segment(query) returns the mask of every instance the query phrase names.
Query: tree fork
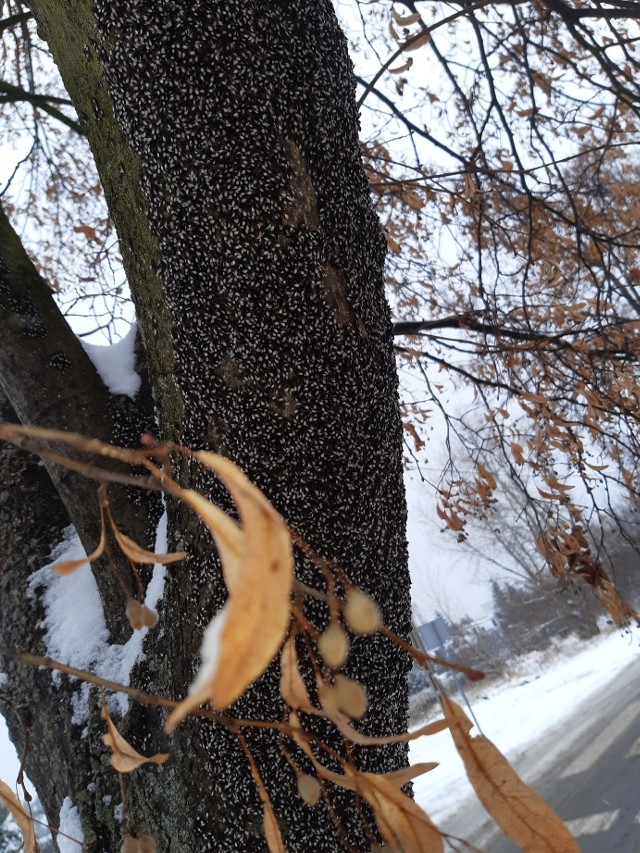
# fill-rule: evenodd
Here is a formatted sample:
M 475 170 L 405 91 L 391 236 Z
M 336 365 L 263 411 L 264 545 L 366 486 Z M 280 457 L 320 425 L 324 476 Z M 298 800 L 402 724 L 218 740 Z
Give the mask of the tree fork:
M 72 431 L 77 430 L 104 440 L 130 444 L 138 441 L 141 432 L 152 424 L 152 414 L 142 393 L 135 402 L 125 396 L 111 394 L 55 302 L 52 292 L 37 270 L 0 206 L 0 333 L 3 343 L 0 349 L 0 384 L 14 412 L 14 419 L 26 424 Z M 73 523 L 87 552 L 91 553 L 100 537 L 100 525 L 96 484 L 56 463 L 45 460 L 47 470 L 67 512 L 69 523 Z M 123 489 L 111 487 L 110 498 L 116 516 L 128 533 L 142 541 L 148 541 L 152 525 L 149 519 L 150 502 L 144 498 L 133 503 Z M 107 566 L 103 563 L 101 572 L 96 573 L 109 627 L 115 641 L 121 642 L 131 633 L 123 613 L 121 593 L 113 590 Z M 128 577 L 129 567 L 125 560 L 119 567 Z

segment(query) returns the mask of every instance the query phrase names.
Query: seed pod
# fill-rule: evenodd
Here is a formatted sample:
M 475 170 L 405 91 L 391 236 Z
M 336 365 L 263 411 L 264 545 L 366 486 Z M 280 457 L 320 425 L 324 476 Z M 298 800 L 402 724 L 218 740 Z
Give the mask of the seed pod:
M 366 712 L 368 705 L 368 698 L 365 688 L 359 683 L 338 673 L 335 677 L 334 687 L 336 699 L 339 710 L 348 716 L 353 719 L 360 719 Z
M 340 713 L 336 691 L 334 685 L 318 678 L 317 686 L 318 694 L 318 698 L 323 709 L 327 716 L 331 719 L 337 718 Z
M 139 630 L 144 627 L 154 628 L 158 621 L 157 613 L 139 602 L 135 599 L 131 597 L 127 599 L 126 614 L 131 627 L 135 630 Z
M 318 648 L 326 664 L 333 669 L 338 669 L 343 665 L 347 658 L 350 646 L 349 640 L 345 632 L 338 623 L 332 622 L 318 640 Z
M 381 627 L 383 623 L 379 607 L 367 593 L 353 586 L 349 591 L 343 610 L 344 617 L 347 624 L 355 633 L 362 634 L 372 633 Z
M 301 798 L 309 805 L 314 805 L 319 801 L 321 793 L 321 786 L 317 779 L 306 774 L 299 774 L 297 780 L 298 788 Z
M 156 626 L 158 622 L 158 613 L 145 606 L 143 606 L 142 611 L 142 615 L 143 625 L 146 627 L 152 628 Z
M 121 853 L 156 853 L 157 848 L 155 840 L 149 835 L 143 834 L 135 838 L 128 834 L 124 836 L 121 848 Z
M 131 597 L 127 599 L 126 610 L 126 616 L 131 626 L 134 630 L 138 630 L 144 627 L 143 606 L 135 599 Z

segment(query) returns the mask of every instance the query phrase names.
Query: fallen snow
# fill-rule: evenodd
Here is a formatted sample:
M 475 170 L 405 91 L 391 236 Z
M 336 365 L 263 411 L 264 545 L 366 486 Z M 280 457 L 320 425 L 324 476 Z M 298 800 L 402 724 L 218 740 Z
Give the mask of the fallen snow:
M 202 689 L 212 678 L 217 668 L 220 652 L 220 643 L 222 631 L 227 617 L 227 606 L 225 605 L 213 618 L 209 623 L 204 632 L 200 651 L 200 655 L 202 663 L 194 681 L 189 688 L 189 696 L 199 693 Z
M 51 562 L 30 577 L 28 589 L 30 595 L 39 597 L 45 611 L 44 626 L 47 655 L 76 668 L 87 669 L 96 661 L 108 639 L 108 633 L 97 587 L 89 563 L 64 578 L 52 572 L 52 565 L 63 560 L 75 560 L 83 558 L 86 554 L 73 527 L 65 529 L 65 539 L 51 552 Z M 59 683 L 61 673 L 55 673 L 54 680 Z
M 52 551 L 50 563 L 32 575 L 29 582 L 29 594 L 40 597 L 45 613 L 43 624 L 47 655 L 63 663 L 80 669 L 89 670 L 99 676 L 129 686 L 132 668 L 143 656 L 143 642 L 150 628 L 135 631 L 125 645 L 111 644 L 97 585 L 89 563 L 67 576 L 59 576 L 52 571 L 52 565 L 63 560 L 80 559 L 86 555 L 74 528 L 70 527 L 65 530 L 65 539 Z M 163 594 L 166 568 L 162 565 L 155 564 L 144 604 L 151 609 L 155 609 Z M 80 726 L 88 717 L 89 684 L 82 683 L 73 699 L 74 707 L 73 721 Z M 155 546 L 156 553 L 167 551 L 167 517 L 165 511 L 158 525 Z M 124 715 L 128 708 L 128 695 L 118 692 L 109 697 L 109 707 L 112 713 Z M 54 683 L 60 683 L 61 674 L 57 672 L 53 675 Z
M 518 666 L 518 677 L 492 685 L 470 697 L 474 714 L 484 734 L 508 757 L 526 749 L 527 745 L 540 739 L 545 733 L 572 717 L 574 708 L 590 696 L 603 690 L 621 670 L 640 655 L 637 636 L 615 633 L 587 642 L 580 652 L 574 654 L 575 646 L 579 641 L 572 637 L 557 646 L 555 659 L 545 664 L 534 661 Z M 414 780 L 415 798 L 436 824 L 457 811 L 467 798 L 475 796 L 449 734 L 446 730 L 436 735 L 422 738 L 411 743 L 410 752 L 411 763 L 438 761 L 438 768 Z M 452 697 L 467 710 L 461 698 L 452 692 Z
M 134 398 L 140 386 L 141 380 L 135 369 L 135 354 L 134 350 L 137 326 L 134 322 L 125 336 L 117 342 L 109 346 L 103 346 L 87 343 L 81 340 L 82 346 L 98 371 L 103 381 L 113 394 L 125 394 Z
M 71 798 L 67 796 L 63 801 L 60 812 L 59 821 L 59 833 L 56 838 L 60 853 L 77 853 L 82 847 L 84 840 L 84 835 L 77 807 L 73 805 Z

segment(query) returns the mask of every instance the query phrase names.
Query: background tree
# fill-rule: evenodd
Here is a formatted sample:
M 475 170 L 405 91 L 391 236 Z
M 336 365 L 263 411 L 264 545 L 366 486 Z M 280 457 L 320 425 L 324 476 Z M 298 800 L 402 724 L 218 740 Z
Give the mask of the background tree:
M 514 479 L 506 466 L 498 467 L 494 456 L 480 453 L 477 459 L 478 471 L 483 474 L 493 462 L 496 484 L 490 498 L 466 525 L 465 533 L 458 544 L 459 550 L 471 556 L 479 572 L 483 570 L 493 576 L 491 587 L 495 614 L 500 618 L 503 629 L 507 623 L 514 629 L 508 639 L 514 654 L 533 648 L 538 637 L 547 639 L 573 630 L 583 640 L 598 633 L 597 617 L 602 616 L 602 609 L 591 587 L 569 577 L 559 580 L 550 576 L 539 546 L 548 519 L 536 502 L 529 500 L 529 484 L 521 478 Z M 607 570 L 630 605 L 636 596 L 632 595 L 634 573 L 628 569 L 634 562 L 632 558 L 624 571 L 622 558 L 616 556 L 616 538 L 610 530 L 606 536 L 600 531 L 586 530 L 588 545 L 596 551 L 600 541 L 606 542 L 612 554 L 607 559 Z M 526 628 L 527 637 L 517 632 L 519 627 Z
M 584 532 L 608 519 L 633 545 L 633 532 L 619 521 L 629 515 L 624 505 L 637 506 L 638 256 L 637 134 L 639 95 L 637 86 L 638 12 L 635 4 L 542 2 L 360 4 L 360 23 L 350 16 L 366 129 L 364 146 L 373 189 L 388 230 L 391 255 L 387 275 L 399 321 L 395 332 L 414 335 L 398 348 L 408 370 L 427 384 L 431 417 L 444 416 L 448 445 L 460 441 L 438 484 L 441 511 L 454 531 L 463 532 L 467 518 L 484 507 L 498 467 L 506 466 L 545 520 L 538 544 L 554 575 L 578 574 L 592 584 L 623 621 L 626 613 L 606 582 L 602 556 L 606 543 L 585 544 Z M 408 453 L 419 457 L 429 431 L 423 386 L 414 380 L 407 391 L 417 402 L 406 407 L 418 439 L 408 439 Z M 455 412 L 452 387 L 467 398 L 473 415 Z M 480 452 L 485 469 L 472 478 L 462 472 L 478 462 Z
M 5 394 L 21 420 L 133 443 L 158 418 L 153 431 L 184 445 L 214 449 L 235 460 L 265 492 L 300 535 L 382 603 L 386 625 L 404 635 L 409 631 L 409 610 L 397 387 L 382 276 L 384 241 L 371 205 L 359 151 L 353 79 L 342 35 L 329 2 L 196 4 L 140 3 L 126 9 L 114 2 L 29 3 L 44 48 L 26 8 L 10 3 L 5 20 L 5 67 L 21 73 L 21 94 L 5 88 L 6 101 L 20 97 L 35 131 L 33 153 L 65 184 L 73 175 L 58 165 L 42 133 L 41 110 L 53 121 L 69 112 L 62 134 L 80 132 L 88 139 L 115 226 L 142 337 L 154 410 L 143 392 L 133 401 L 109 393 L 52 300 L 50 287 L 32 265 L 5 216 L 0 222 L 1 379 Z M 170 764 L 140 774 L 128 790 L 127 832 L 151 834 L 161 851 L 263 849 L 262 806 L 238 737 L 223 725 L 186 722 L 172 740 Z M 26 678 L 9 663 L 1 700 L 13 737 L 27 753 L 27 770 L 41 793 L 49 821 L 56 826 L 63 798 L 69 795 L 78 808 L 89 850 L 118 850 L 122 829 L 114 812 L 118 784 L 100 745 L 99 696 L 92 696 L 90 719 L 73 722 L 71 698 L 79 688 L 66 682 L 52 691 L 48 673 L 35 670 Z M 59 528 L 72 520 L 89 554 L 100 536 L 95 487 L 48 462 L 51 484 L 31 459 L 9 448 L 3 462 L 14 474 L 3 532 L 2 640 L 5 644 L 41 650 L 41 601 L 15 602 L 31 568 L 51 548 Z M 203 629 L 225 598 L 220 566 L 209 538 L 191 513 L 169 502 L 169 544 L 189 550 L 182 568 L 168 573 L 160 611 L 162 629 L 149 637 L 136 682 L 162 695 L 183 696 L 193 678 Z M 244 736 L 274 803 L 287 849 L 369 849 L 376 830 L 368 810 L 356 805 L 354 793 L 338 788 L 314 810 L 303 803 L 277 733 L 250 727 Z M 402 731 L 406 723 L 406 656 L 382 635 L 357 641 L 346 672 L 361 680 L 370 695 L 362 730 L 371 735 Z M 112 644 L 125 643 L 130 633 L 122 588 L 135 595 L 135 580 L 128 562 L 113 557 L 94 566 Z M 150 544 L 160 508 L 123 488 L 109 498 L 118 524 L 139 542 Z M 275 666 L 232 710 L 241 718 L 277 720 L 283 711 Z M 136 705 L 127 714 L 123 729 L 146 754 L 165 745 L 159 714 Z M 407 763 L 404 744 L 352 752 L 362 769 L 389 771 Z M 228 508 L 230 500 L 218 482 L 193 463 L 179 462 L 179 480 Z M 65 95 L 36 94 L 35 66 L 45 49 L 51 50 L 66 88 Z M 94 245 L 108 239 L 110 226 L 76 221 L 75 231 Z M 298 552 L 297 574 L 315 584 L 315 564 Z M 317 735 L 341 751 L 345 741 L 318 723 Z M 46 529 L 30 505 L 48 509 Z M 322 606 L 308 617 L 326 620 Z M 87 156 L 74 148 L 73 163 Z

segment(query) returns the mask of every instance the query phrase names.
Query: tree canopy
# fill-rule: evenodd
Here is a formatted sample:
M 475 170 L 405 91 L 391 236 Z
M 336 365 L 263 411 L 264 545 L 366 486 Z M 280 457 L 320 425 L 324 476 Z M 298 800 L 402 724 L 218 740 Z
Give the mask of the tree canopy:
M 388 285 L 394 296 L 400 359 L 426 384 L 428 401 L 407 406 L 408 452 L 419 460 L 430 420 L 443 419 L 451 457 L 437 483 L 440 518 L 463 537 L 469 516 L 487 513 L 502 469 L 519 487 L 535 519 L 533 541 L 555 576 L 585 579 L 623 621 L 628 614 L 612 592 L 602 563 L 610 537 L 636 542 L 638 438 L 638 163 L 636 147 L 640 99 L 638 87 L 638 10 L 632 3 L 539 2 L 359 4 L 360 24 L 353 27 L 365 131 L 363 140 L 372 186 L 389 238 Z M 425 396 L 418 383 L 411 383 L 416 402 Z

